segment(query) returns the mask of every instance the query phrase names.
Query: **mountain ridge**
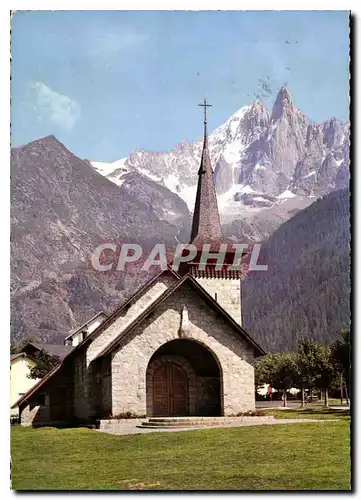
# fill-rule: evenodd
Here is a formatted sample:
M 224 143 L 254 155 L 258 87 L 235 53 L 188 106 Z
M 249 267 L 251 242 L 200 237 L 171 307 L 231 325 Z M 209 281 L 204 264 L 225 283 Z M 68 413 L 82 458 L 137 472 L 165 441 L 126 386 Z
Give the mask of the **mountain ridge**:
M 209 145 L 221 215 L 225 216 L 248 216 L 249 211 L 273 206 L 281 200 L 296 196 L 302 199 L 306 197 L 316 198 L 336 189 L 344 188 L 348 183 L 349 158 L 349 124 L 333 118 L 319 124 L 312 122 L 293 102 L 290 91 L 286 86 L 282 86 L 278 93 L 270 114 L 260 99 L 239 109 L 226 121 L 209 134 Z M 148 152 L 141 149 L 132 153 L 129 157 L 114 162 L 114 169 L 110 164 L 90 163 L 111 181 L 120 184 L 129 171 L 134 171 L 163 185 L 178 195 L 187 203 L 189 210 L 193 210 L 198 168 L 201 154 L 202 137 L 192 141 L 182 141 L 168 152 Z
M 129 186 L 119 187 L 99 174 L 87 163 L 77 157 L 53 136 L 48 136 L 11 151 L 11 331 L 14 338 L 36 335 L 42 341 L 58 339 L 65 336 L 67 332 L 102 308 L 110 313 L 129 292 L 129 281 L 135 286 L 148 278 L 144 273 L 134 277 L 134 271 L 102 274 L 91 266 L 90 258 L 97 246 L 106 243 L 118 245 L 122 242 L 138 243 L 146 250 L 158 243 L 160 234 L 164 243 L 169 246 L 175 245 L 189 214 L 185 203 L 180 200 L 178 210 L 184 212 L 184 221 L 173 217 L 173 224 L 159 215 L 164 213 L 164 200 L 159 195 L 160 186 L 150 187 L 147 192 L 137 192 Z M 168 203 L 179 203 L 176 197 Z M 115 255 L 109 257 L 115 259 Z

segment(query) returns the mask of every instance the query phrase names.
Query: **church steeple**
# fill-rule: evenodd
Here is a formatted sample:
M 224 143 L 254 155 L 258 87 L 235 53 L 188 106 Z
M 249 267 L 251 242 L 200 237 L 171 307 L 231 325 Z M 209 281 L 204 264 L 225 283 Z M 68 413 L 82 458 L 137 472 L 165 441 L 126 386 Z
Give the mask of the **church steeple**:
M 208 146 L 207 121 L 207 108 L 211 106 L 205 99 L 203 104 L 198 105 L 204 107 L 204 137 L 202 154 L 200 167 L 198 173 L 198 184 L 194 211 L 190 243 L 197 245 L 203 243 L 218 243 L 223 239 L 217 203 L 216 193 L 213 178 L 213 173 Z
M 198 105 L 204 107 L 204 140 L 200 167 L 198 171 L 198 184 L 194 212 L 190 244 L 194 245 L 197 251 L 194 257 L 181 263 L 179 270 L 180 275 L 190 274 L 232 317 L 240 326 L 242 321 L 241 309 L 240 280 L 242 273 L 241 269 L 234 268 L 234 263 L 236 250 L 232 242 L 228 239 L 223 237 L 217 203 L 216 192 L 213 180 L 213 175 L 208 146 L 207 123 L 207 109 L 210 105 L 204 99 L 204 103 Z M 190 255 L 185 248 L 183 256 Z M 220 269 L 218 265 L 218 256 L 220 260 Z

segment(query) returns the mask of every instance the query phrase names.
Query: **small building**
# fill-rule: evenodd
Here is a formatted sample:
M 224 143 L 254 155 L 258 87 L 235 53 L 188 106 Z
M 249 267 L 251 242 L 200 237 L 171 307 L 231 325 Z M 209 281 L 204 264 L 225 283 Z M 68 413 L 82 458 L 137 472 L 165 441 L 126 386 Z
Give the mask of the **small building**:
M 27 342 L 23 347 L 21 353 L 11 355 L 11 368 L 10 377 L 11 393 L 10 397 L 11 415 L 18 415 L 18 408 L 14 404 L 41 380 L 39 379 L 33 379 L 28 377 L 31 369 L 36 365 L 35 361 L 35 357 L 37 353 L 43 350 L 50 355 L 58 357 L 61 362 L 71 351 L 74 347 L 61 345 L 32 342 Z
M 98 313 L 82 325 L 76 329 L 71 333 L 64 339 L 64 344 L 67 346 L 71 346 L 75 347 L 79 344 L 101 324 L 107 318 L 107 314 L 101 311 Z
M 28 378 L 31 368 L 35 366 L 35 362 L 33 358 L 25 352 L 11 355 L 10 372 L 10 405 L 11 407 L 35 385 L 40 379 L 32 379 Z M 18 415 L 18 408 L 16 407 L 11 410 L 11 415 Z

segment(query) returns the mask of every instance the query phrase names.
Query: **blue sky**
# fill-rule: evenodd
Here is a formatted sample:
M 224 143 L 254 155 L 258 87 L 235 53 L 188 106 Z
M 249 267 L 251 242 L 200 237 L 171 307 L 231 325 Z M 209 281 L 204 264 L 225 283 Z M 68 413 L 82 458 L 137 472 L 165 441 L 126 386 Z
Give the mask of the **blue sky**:
M 189 12 L 123 12 L 119 11 L 97 12 L 16 12 L 12 22 L 12 146 L 18 146 L 52 133 L 79 157 L 101 161 L 114 161 L 138 149 L 158 151 L 168 150 L 184 139 L 193 140 L 202 134 L 202 110 L 196 106 L 206 96 L 213 105 L 209 114 L 209 130 L 214 129 L 239 108 L 252 102 L 260 92 L 261 80 L 268 80 L 272 93 L 263 99 L 270 110 L 280 85 L 287 83 L 295 103 L 313 120 L 319 122 L 331 117 L 347 120 L 349 111 L 348 40 L 348 12 Z

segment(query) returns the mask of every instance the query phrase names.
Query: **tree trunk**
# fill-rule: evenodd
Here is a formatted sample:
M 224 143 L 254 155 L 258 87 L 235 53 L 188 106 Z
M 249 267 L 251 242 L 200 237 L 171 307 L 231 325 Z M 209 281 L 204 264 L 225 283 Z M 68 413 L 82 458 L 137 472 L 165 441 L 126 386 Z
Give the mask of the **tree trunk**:
M 283 391 L 283 397 L 284 395 L 283 402 L 283 407 L 287 407 L 287 391 L 285 388 Z
M 328 396 L 328 389 L 327 387 L 324 391 L 324 399 L 325 407 L 329 408 L 327 407 L 329 407 Z
M 343 382 L 342 373 L 340 376 L 340 403 L 342 406 L 343 402 Z
M 301 406 L 303 409 L 306 405 L 305 404 L 305 391 L 303 386 L 301 389 L 301 397 L 302 403 L 301 401 Z
M 345 383 L 345 395 L 347 404 L 349 404 L 348 392 L 347 383 Z

